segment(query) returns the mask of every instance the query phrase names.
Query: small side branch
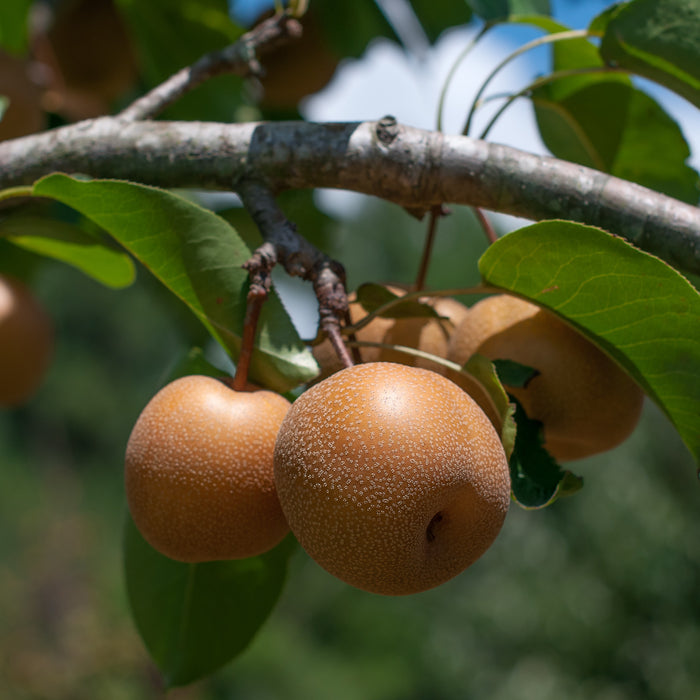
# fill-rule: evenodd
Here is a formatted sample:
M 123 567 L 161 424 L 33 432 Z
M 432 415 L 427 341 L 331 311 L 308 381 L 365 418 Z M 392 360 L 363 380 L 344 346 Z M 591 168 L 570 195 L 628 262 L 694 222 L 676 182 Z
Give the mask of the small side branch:
M 119 119 L 127 121 L 138 121 L 152 118 L 162 113 L 165 109 L 204 82 L 219 75 L 228 74 L 243 76 L 259 76 L 264 73 L 259 61 L 259 57 L 296 38 L 300 38 L 302 31 L 301 23 L 286 12 L 269 18 L 242 36 L 238 41 L 224 49 L 207 54 L 192 65 L 182 69 L 158 86 L 135 101 L 118 115 Z
M 271 284 L 271 273 L 275 263 L 274 257 L 262 245 L 243 266 L 249 273 L 250 279 L 250 285 L 247 297 L 246 312 L 242 334 L 241 349 L 236 367 L 236 372 L 233 380 L 232 389 L 239 391 L 245 391 L 248 385 L 248 374 L 254 348 L 258 322 L 259 317 L 264 303 L 268 297 Z
M 472 209 L 481 227 L 484 232 L 489 244 L 496 242 L 498 239 L 498 235 L 491 223 L 484 212 L 480 207 L 473 207 Z
M 270 271 L 276 263 L 282 264 L 288 274 L 299 277 L 312 283 L 319 304 L 320 328 L 328 337 L 344 366 L 352 366 L 353 361 L 340 333 L 341 321 L 347 317 L 348 303 L 345 285 L 345 271 L 341 264 L 331 259 L 312 245 L 298 233 L 296 226 L 288 220 L 277 204 L 271 191 L 263 185 L 249 181 L 244 181 L 236 185 L 236 190 L 265 240 L 246 266 L 249 271 L 269 266 Z

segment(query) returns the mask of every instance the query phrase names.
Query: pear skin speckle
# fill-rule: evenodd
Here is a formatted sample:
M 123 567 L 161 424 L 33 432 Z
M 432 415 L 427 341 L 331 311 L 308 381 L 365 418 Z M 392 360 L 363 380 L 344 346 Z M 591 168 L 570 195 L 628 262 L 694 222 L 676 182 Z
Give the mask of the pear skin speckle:
M 510 476 L 504 449 L 490 421 L 472 399 L 454 383 L 432 371 L 391 363 L 361 364 L 335 374 L 309 389 L 294 403 L 280 429 L 275 450 L 275 478 L 280 501 L 292 531 L 312 558 L 336 577 L 363 590 L 390 595 L 417 593 L 441 584 L 467 568 L 486 551 L 500 531 L 510 504 Z
M 609 450 L 623 442 L 634 431 L 641 414 L 644 394 L 634 381 L 609 357 L 586 338 L 548 311 L 512 295 L 502 294 L 485 298 L 471 307 L 451 338 L 448 359 L 462 365 L 476 352 L 490 359 L 508 359 L 533 368 L 540 372 L 524 387 L 508 387 L 509 391 L 520 401 L 528 416 L 543 423 L 545 446 L 559 462 L 576 460 Z
M 263 390 L 239 392 L 210 377 L 190 376 L 176 380 L 159 391 L 142 412 L 133 429 L 127 445 L 125 465 L 125 482 L 128 505 L 134 522 L 145 538 L 154 548 L 174 559 L 189 562 L 245 558 L 269 550 L 283 538 L 289 529 L 279 504 L 274 484 L 273 453 L 277 432 L 289 408 L 289 402 L 275 393 Z

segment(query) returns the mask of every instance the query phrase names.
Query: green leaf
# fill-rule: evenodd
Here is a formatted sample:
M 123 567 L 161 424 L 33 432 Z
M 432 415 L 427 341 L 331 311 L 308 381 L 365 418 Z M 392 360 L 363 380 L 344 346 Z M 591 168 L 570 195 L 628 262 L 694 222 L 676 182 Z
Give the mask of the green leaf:
M 506 385 L 516 388 L 524 388 L 535 377 L 541 373 L 537 370 L 512 360 L 504 359 L 497 359 L 493 361 L 499 379 Z
M 9 100 L 6 96 L 0 95 L 0 122 L 1 122 L 5 112 L 9 105 Z
M 585 335 L 622 366 L 669 417 L 696 460 L 700 461 L 700 431 L 697 426 L 700 413 L 700 295 L 686 279 L 661 260 L 637 249 L 622 239 L 595 228 L 564 221 L 546 221 L 526 227 L 505 236 L 490 246 L 478 263 L 484 280 L 489 284 L 514 293 L 552 311 Z
M 622 8 L 627 3 L 619 2 L 607 8 L 593 18 L 589 24 L 588 29 L 589 34 L 601 38 L 604 34 L 610 21 Z
M 695 0 L 634 0 L 623 6 L 608 19 L 600 49 L 601 55 L 606 63 L 622 67 L 638 75 L 654 80 L 683 96 L 700 108 L 700 4 Z
M 699 202 L 698 173 L 685 163 L 691 152 L 678 125 L 660 106 L 656 101 L 641 91 L 615 80 L 605 80 L 586 85 L 557 100 L 549 85 L 535 91 L 532 97 L 540 133 L 547 148 L 557 157 L 600 170 L 656 190 L 691 204 Z
M 506 21 L 512 16 L 523 15 L 551 15 L 551 9 L 549 0 L 467 0 L 467 2 L 475 14 L 479 16 L 487 22 Z
M 4 0 L 0 5 L 0 47 L 14 54 L 22 54 L 26 52 L 28 44 L 28 17 L 30 8 L 33 0 Z
M 517 426 L 513 418 L 514 408 L 506 392 L 496 369 L 496 365 L 480 354 L 475 353 L 467 362 L 462 369 L 476 379 L 483 392 L 482 399 L 475 395 L 475 400 L 479 399 L 479 403 L 483 399 L 490 401 L 501 422 L 501 439 L 506 455 L 510 457 L 515 444 Z
M 150 0 L 146 3 L 139 0 L 117 0 L 117 4 L 129 26 L 137 47 L 146 87 L 153 88 L 179 70 L 194 63 L 206 53 L 223 48 L 237 40 L 244 31 L 230 20 L 226 0 Z M 237 76 L 223 75 L 207 81 L 185 96 L 163 114 L 164 118 L 185 120 L 236 121 L 237 110 L 244 102 L 242 95 L 243 80 Z
M 26 250 L 67 263 L 107 286 L 117 289 L 129 286 L 135 280 L 135 270 L 132 260 L 125 253 L 103 244 L 99 239 L 76 226 L 66 222 L 34 215 L 20 214 L 12 214 L 0 219 L 0 235 L 16 245 Z
M 35 183 L 34 193 L 61 201 L 92 220 L 110 234 L 189 307 L 211 333 L 235 358 L 240 350 L 249 274 L 240 266 L 250 257 L 250 251 L 227 222 L 211 212 L 170 192 L 127 182 L 105 180 L 83 181 L 55 173 Z M 306 349 L 276 294 L 271 293 L 260 316 L 257 341 L 250 368 L 250 380 L 278 391 L 285 391 L 316 376 L 318 369 L 311 353 Z
M 219 379 L 226 378 L 229 374 L 224 370 L 214 365 L 207 360 L 202 349 L 198 347 L 193 347 L 181 356 L 170 370 L 168 374 L 167 380 L 164 385 L 184 376 L 199 375 L 207 376 Z
M 131 519 L 127 515 L 124 556 L 127 593 L 135 624 L 148 650 L 163 674 L 168 687 L 184 685 L 208 675 L 240 654 L 248 645 L 268 617 L 279 597 L 285 582 L 288 560 L 295 547 L 295 541 L 290 535 L 279 545 L 263 555 L 240 560 L 188 564 L 173 560 L 157 552 L 144 540 Z
M 545 145 L 555 156 L 609 173 L 664 193 L 691 204 L 696 204 L 699 196 L 697 172 L 686 164 L 691 152 L 679 126 L 652 97 L 634 87 L 626 74 L 590 73 L 564 77 L 532 91 L 532 99 L 539 130 Z M 557 71 L 604 67 L 597 48 L 586 39 L 578 39 L 555 43 L 552 47 L 552 69 Z
M 538 421 L 529 418 L 518 401 L 511 396 L 511 400 L 515 406 L 515 420 L 517 427 L 514 449 L 509 461 L 511 474 L 512 495 L 518 504 L 527 509 L 543 508 L 551 504 L 560 497 L 574 494 L 583 486 L 583 480 L 568 470 L 563 470 L 543 446 L 542 424 Z
M 622 87 L 620 92 L 629 96 L 625 124 L 610 172 L 617 177 L 637 183 L 695 206 L 700 198 L 700 182 L 698 172 L 686 163 L 691 151 L 679 126 L 655 100 L 640 90 Z

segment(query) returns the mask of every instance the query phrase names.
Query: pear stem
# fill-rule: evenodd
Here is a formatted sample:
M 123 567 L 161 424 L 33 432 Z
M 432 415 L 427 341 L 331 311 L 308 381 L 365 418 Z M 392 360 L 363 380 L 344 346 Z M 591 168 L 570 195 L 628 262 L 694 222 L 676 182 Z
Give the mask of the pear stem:
M 341 320 L 345 319 L 348 311 L 345 270 L 339 262 L 331 259 L 307 241 L 297 230 L 296 225 L 287 218 L 276 202 L 272 191 L 263 183 L 243 180 L 235 184 L 235 189 L 257 226 L 265 241 L 245 266 L 250 272 L 262 265 L 262 271 L 267 270 L 267 292 L 270 287 L 269 277 L 275 264 L 280 263 L 288 274 L 311 282 L 319 305 L 319 327 L 329 338 L 341 362 L 347 367 L 354 365 L 352 358 L 343 341 L 341 333 Z M 251 293 L 254 287 L 254 280 L 252 276 Z
M 242 334 L 241 347 L 232 384 L 232 388 L 237 391 L 244 391 L 248 384 L 248 374 L 254 349 L 259 317 L 264 303 L 268 297 L 271 284 L 271 270 L 275 263 L 267 253 L 262 245 L 243 266 L 250 274 L 250 286 L 247 296 L 246 312 Z
M 437 231 L 438 220 L 451 212 L 442 205 L 437 205 L 431 208 L 429 218 L 425 242 L 418 272 L 416 278 L 414 286 L 414 291 L 420 291 L 424 289 L 428 270 Z

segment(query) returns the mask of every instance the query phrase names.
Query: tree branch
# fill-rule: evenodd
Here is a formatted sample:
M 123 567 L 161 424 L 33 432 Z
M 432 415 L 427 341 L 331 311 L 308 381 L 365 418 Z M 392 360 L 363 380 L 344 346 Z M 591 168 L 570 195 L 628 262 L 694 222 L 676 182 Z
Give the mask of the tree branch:
M 300 37 L 302 31 L 301 24 L 287 13 L 281 13 L 273 16 L 263 21 L 252 30 L 242 35 L 238 41 L 222 50 L 212 52 L 204 56 L 191 66 L 181 69 L 167 80 L 135 101 L 121 112 L 118 117 L 126 121 L 136 121 L 155 117 L 187 93 L 206 81 L 221 74 L 233 74 L 242 76 L 262 74 L 263 70 L 258 58 L 294 38 Z
M 406 127 L 386 119 L 379 122 L 324 124 L 293 122 L 226 124 L 195 122 L 129 122 L 115 117 L 104 117 L 0 144 L 0 188 L 28 185 L 50 172 L 61 171 L 103 178 L 119 178 L 164 187 L 186 187 L 230 190 L 234 181 L 255 180 L 274 192 L 317 187 L 346 189 L 382 198 L 413 210 L 443 204 L 464 204 L 535 220 L 563 218 L 601 227 L 668 261 L 683 271 L 700 274 L 700 209 L 640 186 L 579 165 L 469 138 Z
M 341 264 L 329 258 L 300 235 L 292 222 L 288 220 L 275 201 L 269 189 L 259 183 L 246 180 L 237 183 L 236 190 L 243 203 L 258 227 L 265 241 L 257 250 L 245 266 L 252 274 L 254 280 L 257 270 L 270 270 L 277 262 L 283 265 L 288 274 L 312 282 L 319 305 L 319 327 L 328 337 L 336 353 L 345 367 L 351 366 L 353 361 L 340 333 L 341 322 L 348 313 L 348 303 L 345 285 L 345 271 Z

